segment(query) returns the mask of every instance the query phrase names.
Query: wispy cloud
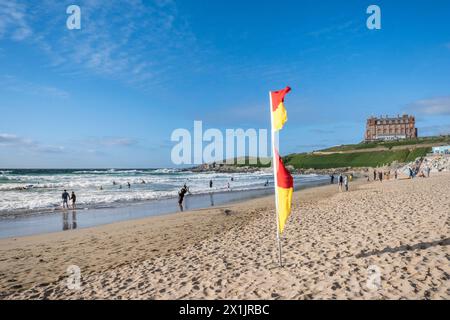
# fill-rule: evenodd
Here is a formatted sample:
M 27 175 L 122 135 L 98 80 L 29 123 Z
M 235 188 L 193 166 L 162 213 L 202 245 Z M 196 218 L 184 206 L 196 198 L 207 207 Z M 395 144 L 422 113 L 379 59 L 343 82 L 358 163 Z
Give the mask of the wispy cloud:
M 419 127 L 419 131 L 421 135 L 429 136 L 444 135 L 449 135 L 450 133 L 450 124 L 445 124 L 443 125 L 439 125 L 429 126 Z
M 26 6 L 20 3 L 15 0 L 0 0 L 0 39 L 5 38 L 17 41 L 20 41 L 29 38 L 33 33 L 31 28 L 27 20 L 26 15 Z
M 309 32 L 307 35 L 314 37 L 321 37 L 319 38 L 334 36 L 340 36 L 344 34 L 347 35 L 350 33 L 354 33 L 358 32 L 361 28 L 360 27 L 360 21 L 350 20 L 348 21 L 340 22 L 326 27 Z
M 72 141 L 71 144 L 70 152 L 78 154 L 88 153 L 91 154 L 105 154 L 104 151 L 119 147 L 129 147 L 139 144 L 136 139 L 124 137 L 91 137 L 82 141 Z M 34 140 L 10 133 L 0 133 L 0 148 L 5 147 L 13 148 L 16 150 L 22 150 L 31 151 L 36 153 L 59 154 L 68 152 L 67 148 L 63 146 L 42 143 Z
M 65 147 L 61 146 L 56 146 L 52 145 L 42 144 L 36 141 L 15 135 L 16 134 L 4 133 L 0 133 L 0 147 L 10 147 L 17 148 L 40 153 L 49 153 L 53 154 L 60 153 L 65 153 L 66 151 Z
M 0 76 L 0 90 L 4 90 L 18 93 L 25 94 L 40 96 L 59 98 L 67 98 L 71 95 L 66 91 L 53 86 L 47 85 L 38 84 L 23 80 L 13 76 L 8 75 Z
M 426 115 L 450 115 L 450 96 L 445 96 L 441 97 L 435 97 L 433 98 L 420 100 L 413 103 L 408 107 L 411 111 Z
M 138 141 L 136 139 L 124 137 L 90 137 L 82 142 L 82 144 L 91 146 L 92 147 L 128 147 L 132 146 L 137 145 Z
M 6 4 L 6 9 L 0 12 L 0 38 L 7 36 L 16 40 L 24 40 L 39 48 L 49 56 L 52 67 L 64 73 L 81 76 L 87 72 L 126 82 L 143 88 L 170 80 L 177 69 L 186 67 L 185 60 L 178 57 L 186 58 L 195 50 L 195 39 L 186 22 L 179 17 L 175 3 L 171 0 L 160 0 L 146 1 L 138 0 L 116 1 L 78 1 L 81 11 L 81 30 L 69 30 L 65 27 L 67 16 L 64 9 L 73 2 L 69 1 L 55 1 L 45 0 L 34 3 L 20 4 L 15 0 L 0 0 L 0 5 Z
M 310 132 L 319 135 L 329 135 L 337 133 L 335 129 L 321 128 L 314 128 L 310 129 Z

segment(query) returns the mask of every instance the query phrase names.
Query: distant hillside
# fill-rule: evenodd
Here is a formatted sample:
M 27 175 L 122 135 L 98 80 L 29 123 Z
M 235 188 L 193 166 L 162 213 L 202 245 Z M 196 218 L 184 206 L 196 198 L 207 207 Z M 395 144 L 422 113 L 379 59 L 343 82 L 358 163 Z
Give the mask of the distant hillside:
M 395 151 L 380 151 L 366 152 L 344 153 L 322 154 L 293 154 L 289 155 L 284 158 L 285 163 L 292 166 L 297 169 L 324 169 L 348 167 L 376 167 L 390 164 L 395 161 L 402 163 L 404 163 L 412 161 L 419 157 L 424 156 L 431 151 L 431 148 L 415 148 L 411 150 L 407 149 Z
M 337 146 L 309 153 L 291 154 L 284 158 L 285 163 L 292 166 L 297 169 L 325 169 L 345 167 L 376 167 L 390 164 L 395 161 L 402 163 L 410 162 L 431 152 L 432 147 L 442 145 L 450 144 L 450 136 L 441 136 L 437 137 L 428 137 L 411 140 L 407 140 L 387 142 L 375 142 L 367 143 L 363 142 L 358 144 Z

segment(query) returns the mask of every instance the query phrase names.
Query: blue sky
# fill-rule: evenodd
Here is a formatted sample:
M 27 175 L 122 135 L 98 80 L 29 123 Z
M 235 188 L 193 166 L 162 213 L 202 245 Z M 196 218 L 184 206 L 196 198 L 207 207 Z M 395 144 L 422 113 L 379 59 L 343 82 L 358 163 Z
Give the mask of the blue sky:
M 289 86 L 293 89 L 285 101 L 290 120 L 281 133 L 281 154 L 309 151 L 338 144 L 358 142 L 362 140 L 366 118 L 371 115 L 415 113 L 420 135 L 450 133 L 450 2 L 445 0 L 427 1 L 267 1 L 207 0 L 51 1 L 0 0 L 0 167 L 170 167 L 171 133 L 176 128 L 192 129 L 194 120 L 202 120 L 205 128 L 269 128 L 268 91 Z M 371 4 L 380 5 L 382 17 L 382 30 L 368 30 L 366 8 Z M 68 30 L 66 9 L 71 3 L 81 6 L 81 30 Z

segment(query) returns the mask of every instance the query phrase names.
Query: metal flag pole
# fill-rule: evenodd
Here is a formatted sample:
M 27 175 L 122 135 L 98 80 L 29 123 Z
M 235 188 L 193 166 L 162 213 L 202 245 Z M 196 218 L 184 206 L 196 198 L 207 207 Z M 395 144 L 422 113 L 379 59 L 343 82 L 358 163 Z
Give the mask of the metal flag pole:
M 275 134 L 274 125 L 273 113 L 272 106 L 272 95 L 269 91 L 270 104 L 271 126 L 271 130 L 272 152 L 272 164 L 274 176 L 275 203 L 276 204 L 275 208 L 276 214 L 277 228 L 276 233 L 277 231 L 278 252 L 279 258 L 279 266 L 282 267 L 282 250 L 280 234 L 279 217 L 278 194 L 278 190 L 277 185 L 278 187 L 277 174 L 277 164 L 278 162 L 276 158 Z

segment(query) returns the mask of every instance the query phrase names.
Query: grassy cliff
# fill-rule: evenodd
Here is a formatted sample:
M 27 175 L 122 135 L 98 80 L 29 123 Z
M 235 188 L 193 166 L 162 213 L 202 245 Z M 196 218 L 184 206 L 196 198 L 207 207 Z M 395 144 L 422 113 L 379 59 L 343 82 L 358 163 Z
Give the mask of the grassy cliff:
M 388 151 L 359 152 L 323 154 L 292 154 L 285 157 L 284 160 L 287 165 L 291 165 L 295 168 L 300 169 L 325 169 L 345 167 L 375 167 L 385 165 L 397 161 L 402 163 L 412 161 L 418 157 L 425 156 L 432 149 L 427 147 L 425 148 L 416 148 L 411 150 L 406 149 L 395 151 L 388 150 Z

